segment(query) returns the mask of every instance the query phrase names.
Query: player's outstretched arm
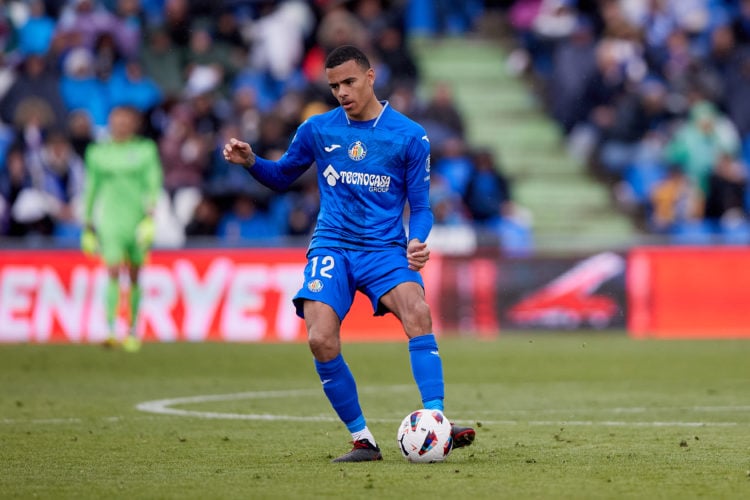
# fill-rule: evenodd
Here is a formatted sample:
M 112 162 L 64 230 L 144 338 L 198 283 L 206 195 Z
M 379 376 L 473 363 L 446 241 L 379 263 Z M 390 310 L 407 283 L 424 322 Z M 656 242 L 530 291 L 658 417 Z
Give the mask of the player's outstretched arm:
M 239 140 L 235 138 L 231 138 L 224 146 L 223 153 L 225 160 L 245 167 L 250 168 L 255 164 L 256 156 L 251 147 L 248 143 Z
M 223 149 L 223 156 L 226 161 L 239 165 L 248 170 L 251 175 L 262 184 L 275 191 L 284 191 L 311 166 L 314 160 L 312 149 L 307 146 L 308 141 L 305 137 L 310 134 L 304 123 L 299 129 L 289 148 L 279 160 L 268 160 L 256 155 L 249 144 L 233 137 L 226 143 Z
M 419 271 L 424 267 L 429 259 L 430 251 L 426 243 L 422 242 L 418 239 L 414 238 L 409 241 L 407 249 L 407 257 L 409 269 Z

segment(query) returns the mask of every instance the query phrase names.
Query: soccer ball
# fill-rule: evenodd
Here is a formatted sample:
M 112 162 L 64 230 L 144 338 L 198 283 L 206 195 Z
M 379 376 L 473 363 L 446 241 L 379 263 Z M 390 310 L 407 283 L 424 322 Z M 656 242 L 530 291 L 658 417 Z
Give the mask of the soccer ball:
M 452 426 L 440 410 L 419 409 L 411 413 L 404 418 L 398 430 L 397 437 L 398 446 L 404 458 L 411 462 L 429 463 L 443 461 L 451 451 L 453 442 L 452 437 Z

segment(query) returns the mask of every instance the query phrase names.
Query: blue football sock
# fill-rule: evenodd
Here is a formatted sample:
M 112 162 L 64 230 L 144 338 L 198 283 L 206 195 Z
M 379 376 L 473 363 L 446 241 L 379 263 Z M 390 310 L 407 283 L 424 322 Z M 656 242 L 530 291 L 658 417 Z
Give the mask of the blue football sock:
M 357 432 L 362 430 L 367 426 L 359 403 L 356 384 L 352 373 L 340 353 L 336 358 L 327 362 L 319 362 L 315 359 L 315 367 L 321 381 L 325 393 L 337 414 L 350 432 Z
M 429 334 L 410 338 L 409 343 L 409 348 L 412 372 L 421 395 L 424 408 L 443 410 L 444 392 L 444 384 L 442 362 L 438 352 L 438 347 L 434 334 Z

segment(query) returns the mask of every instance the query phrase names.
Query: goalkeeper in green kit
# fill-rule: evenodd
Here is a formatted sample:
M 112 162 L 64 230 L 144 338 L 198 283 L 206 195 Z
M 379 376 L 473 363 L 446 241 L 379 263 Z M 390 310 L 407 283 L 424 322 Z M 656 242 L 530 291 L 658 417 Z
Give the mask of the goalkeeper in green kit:
M 108 329 L 105 346 L 117 346 L 116 322 L 120 296 L 120 271 L 127 269 L 130 283 L 130 321 L 128 333 L 122 344 L 124 350 L 132 352 L 138 351 L 142 342 L 136 330 L 141 294 L 139 273 L 153 241 L 154 231 L 153 210 L 162 188 L 163 174 L 156 144 L 151 140 L 137 135 L 140 128 L 141 115 L 136 109 L 128 107 L 116 107 L 109 113 L 109 139 L 89 146 L 85 152 L 86 177 L 84 197 L 85 209 L 85 227 L 81 237 L 81 249 L 88 255 L 99 254 L 107 267 L 108 275 L 105 306 Z

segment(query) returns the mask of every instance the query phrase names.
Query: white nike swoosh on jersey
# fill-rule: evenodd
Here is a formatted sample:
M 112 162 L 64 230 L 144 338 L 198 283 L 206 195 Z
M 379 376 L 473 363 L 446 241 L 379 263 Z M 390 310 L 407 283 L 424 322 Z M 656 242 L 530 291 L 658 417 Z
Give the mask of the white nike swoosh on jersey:
M 438 356 L 439 356 L 439 352 L 437 351 L 430 351 L 430 355 L 431 354 Z
M 332 145 L 324 147 L 324 150 L 329 153 L 335 150 L 336 149 L 341 147 L 341 145 L 337 144 L 332 144 Z
M 332 379 L 325 379 L 321 381 L 322 385 L 326 385 L 328 383 L 332 381 Z

